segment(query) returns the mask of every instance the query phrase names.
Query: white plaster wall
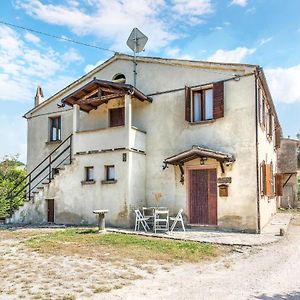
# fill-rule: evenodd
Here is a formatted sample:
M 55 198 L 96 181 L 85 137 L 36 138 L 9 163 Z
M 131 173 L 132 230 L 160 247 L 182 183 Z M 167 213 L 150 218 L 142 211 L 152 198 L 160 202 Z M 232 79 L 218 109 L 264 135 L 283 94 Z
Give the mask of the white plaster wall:
M 266 130 L 258 124 L 258 167 L 264 160 L 266 164 L 273 163 L 273 169 L 274 175 L 277 171 L 277 157 L 275 147 L 275 138 L 268 140 L 266 134 Z M 263 228 L 269 221 L 272 216 L 276 213 L 277 207 L 277 202 L 276 196 L 273 197 L 261 196 L 261 191 L 259 186 L 260 202 L 260 210 L 261 228 Z
M 185 187 L 179 183 L 178 171 L 172 167 L 162 172 L 162 162 L 167 157 L 190 148 L 194 144 L 233 154 L 237 158 L 230 171 L 226 169 L 226 176 L 232 176 L 232 182 L 229 189 L 230 193 L 228 199 L 218 199 L 218 221 L 221 226 L 232 228 L 256 230 L 256 170 L 255 147 L 255 81 L 253 76 L 243 77 L 238 81 L 229 81 L 225 83 L 225 117 L 214 122 L 205 124 L 191 125 L 184 120 L 184 91 L 176 92 L 153 97 L 153 103 L 140 103 L 133 100 L 133 125 L 148 132 L 145 139 L 147 147 L 145 185 L 146 200 L 148 205 L 154 204 L 153 193 L 162 192 L 163 196 L 162 203 L 170 207 L 174 205 L 177 208 L 186 206 L 186 196 Z M 125 194 L 125 170 L 123 161 L 119 166 L 117 152 L 108 156 L 112 163 L 120 167 L 120 181 L 115 185 L 101 187 L 98 179 L 95 185 L 81 187 L 82 175 L 81 171 L 86 163 L 94 163 L 98 166 L 97 170 L 101 169 L 108 154 L 99 154 L 83 156 L 76 160 L 68 171 L 69 175 L 55 181 L 54 186 L 58 221 L 62 221 L 69 212 L 69 219 L 78 222 L 93 222 L 95 217 L 89 213 L 95 208 L 107 208 L 111 210 L 109 221 L 118 220 L 118 213 L 125 207 L 125 203 L 128 199 Z M 240 71 L 228 70 L 209 70 L 202 67 L 192 67 L 154 63 L 138 63 L 138 73 L 137 86 L 144 94 L 165 91 L 174 88 L 182 88 L 186 85 L 197 85 L 232 77 L 233 72 L 243 74 L 254 70 L 249 67 L 239 67 Z M 132 83 L 132 61 L 119 60 L 110 64 L 96 74 L 96 78 L 109 80 L 117 73 L 124 73 L 127 79 L 127 83 Z M 39 134 L 39 127 L 45 125 L 45 120 L 41 115 L 35 124 L 29 121 L 29 133 L 30 139 L 29 156 L 34 160 L 36 152 L 45 136 L 45 130 Z M 84 128 L 92 129 L 107 123 L 105 112 L 105 106 L 89 114 L 82 114 L 81 119 Z M 51 103 L 37 111 L 34 115 L 51 111 L 60 99 L 56 98 Z M 72 118 L 70 113 L 68 126 L 72 129 Z M 92 79 L 87 77 L 82 85 Z M 68 92 L 77 89 L 81 86 L 71 88 Z M 137 163 L 133 170 L 141 166 Z M 112 203 L 111 198 L 117 199 Z
M 54 199 L 55 207 L 55 222 L 67 224 L 96 224 L 96 217 L 93 213 L 93 210 L 100 209 L 108 209 L 109 213 L 107 214 L 106 223 L 109 225 L 128 227 L 130 222 L 129 218 L 131 201 L 134 199 L 134 203 L 138 201 L 143 201 L 143 187 L 141 190 L 133 180 L 136 178 L 141 182 L 144 175 L 143 161 L 144 157 L 142 154 L 135 154 L 142 157 L 140 160 L 137 156 L 137 166 L 141 165 L 141 168 L 136 167 L 132 170 L 132 156 L 130 152 L 126 151 L 113 152 L 83 155 L 76 155 L 73 164 L 69 166 L 59 175 L 55 179 L 51 184 L 46 198 L 50 199 Z M 102 184 L 101 181 L 105 179 L 105 165 L 115 165 L 116 175 L 117 182 L 112 184 Z M 95 183 L 84 185 L 80 182 L 84 180 L 85 166 L 94 166 Z M 122 153 L 127 153 L 127 161 L 123 163 L 122 158 Z M 134 198 L 130 198 L 129 187 L 134 194 Z M 133 177 L 129 177 L 129 171 Z M 130 183 L 129 178 L 132 178 Z
M 162 162 L 166 158 L 197 145 L 233 154 L 237 158 L 230 171 L 226 168 L 226 176 L 232 176 L 232 182 L 229 189 L 230 193 L 228 199 L 218 199 L 218 224 L 223 227 L 255 231 L 257 226 L 256 201 L 256 169 L 255 146 L 255 81 L 253 76 L 242 78 L 239 82 L 231 81 L 225 83 L 225 117 L 212 123 L 193 125 L 188 124 L 184 119 L 184 92 L 179 92 L 155 97 L 144 119 L 147 126 L 147 157 L 146 190 L 147 204 L 154 204 L 153 194 L 159 192 L 163 193 L 162 205 L 176 207 L 176 212 L 181 206 L 186 211 L 186 183 L 182 186 L 179 182 L 179 172 L 177 176 L 172 166 L 162 172 Z M 200 164 L 196 160 L 193 164 Z M 220 167 L 217 168 L 220 176 Z

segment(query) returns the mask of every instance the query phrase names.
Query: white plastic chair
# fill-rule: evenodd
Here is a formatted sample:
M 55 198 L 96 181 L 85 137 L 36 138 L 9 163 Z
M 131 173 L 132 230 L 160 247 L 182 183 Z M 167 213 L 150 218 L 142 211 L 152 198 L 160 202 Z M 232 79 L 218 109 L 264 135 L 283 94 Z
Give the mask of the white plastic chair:
M 182 228 L 184 232 L 185 230 L 185 228 L 182 215 L 183 209 L 180 209 L 177 215 L 175 216 L 177 217 L 170 217 L 170 220 L 173 221 L 173 222 L 170 229 L 171 233 L 173 231 L 177 223 L 177 222 L 181 222 Z
M 149 231 L 150 229 L 150 228 L 147 223 L 146 221 L 149 220 L 149 217 L 144 217 L 140 211 L 140 210 L 136 209 L 138 210 L 134 210 L 135 212 L 136 217 L 135 222 L 135 231 L 139 230 L 140 228 L 140 224 L 141 224 L 145 231 L 146 233 L 148 229 Z
M 169 210 L 167 209 L 155 209 L 154 214 L 154 232 L 156 233 L 157 230 L 168 231 L 169 229 Z

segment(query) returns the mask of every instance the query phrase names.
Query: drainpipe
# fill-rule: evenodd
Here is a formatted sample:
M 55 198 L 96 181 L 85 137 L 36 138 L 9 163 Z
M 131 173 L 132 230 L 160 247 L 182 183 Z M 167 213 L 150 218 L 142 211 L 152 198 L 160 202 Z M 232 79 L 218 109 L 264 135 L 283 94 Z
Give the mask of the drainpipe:
M 258 92 L 258 81 L 259 69 L 257 69 L 255 73 L 255 118 L 256 138 L 256 167 L 257 195 L 257 233 L 260 234 L 261 232 L 261 225 L 260 206 L 260 202 L 259 183 L 259 170 L 258 151 L 258 105 L 257 101 L 258 97 L 257 90 Z

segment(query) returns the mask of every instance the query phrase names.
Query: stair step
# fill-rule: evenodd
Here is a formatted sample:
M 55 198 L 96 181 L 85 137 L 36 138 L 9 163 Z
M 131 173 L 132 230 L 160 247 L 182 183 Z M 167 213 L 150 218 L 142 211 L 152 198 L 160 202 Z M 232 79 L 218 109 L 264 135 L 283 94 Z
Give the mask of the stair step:
M 49 181 L 46 181 L 41 183 L 44 185 L 48 185 L 49 183 Z
M 44 189 L 44 186 L 38 186 L 37 189 L 42 190 Z

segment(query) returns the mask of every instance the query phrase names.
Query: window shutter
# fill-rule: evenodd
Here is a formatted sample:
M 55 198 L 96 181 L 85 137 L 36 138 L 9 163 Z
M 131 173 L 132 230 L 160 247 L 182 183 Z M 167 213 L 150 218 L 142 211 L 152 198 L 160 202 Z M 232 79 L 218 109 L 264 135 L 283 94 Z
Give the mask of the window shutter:
M 213 118 L 216 119 L 224 117 L 224 83 L 222 80 L 221 82 L 217 82 L 213 84 Z
M 268 133 L 270 138 L 272 138 L 273 124 L 273 116 L 269 110 L 269 128 L 268 126 L 269 130 Z
M 280 148 L 281 136 L 280 127 L 276 127 L 279 125 L 275 125 L 275 146 L 276 148 Z
M 185 120 L 189 122 L 191 122 L 191 88 L 187 86 L 185 86 Z
M 258 86 L 257 91 L 257 95 L 258 109 L 259 119 L 259 123 L 262 124 L 262 105 L 261 100 L 262 102 L 261 95 L 261 90 L 260 86 Z
M 265 166 L 266 174 L 265 179 L 266 179 L 265 181 L 266 191 L 265 195 L 269 197 L 271 197 L 273 195 L 272 190 L 272 173 L 271 166 L 272 165 L 268 164 L 266 165 Z
M 277 173 L 276 175 L 275 173 L 275 190 L 276 196 L 282 196 L 283 194 L 283 174 L 281 174 Z
M 264 161 L 260 164 L 260 187 L 261 193 L 262 195 L 266 195 L 266 165 Z

